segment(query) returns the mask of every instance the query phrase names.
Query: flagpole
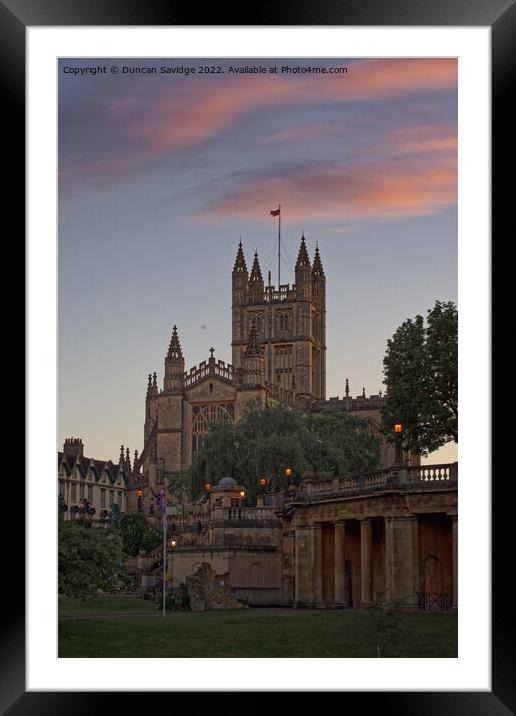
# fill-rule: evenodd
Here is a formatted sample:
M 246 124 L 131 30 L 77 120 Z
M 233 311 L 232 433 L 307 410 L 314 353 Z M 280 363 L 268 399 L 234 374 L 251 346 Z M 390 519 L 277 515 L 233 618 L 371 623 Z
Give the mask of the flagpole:
M 278 289 L 278 293 L 280 290 L 280 262 L 281 258 L 280 254 L 281 248 L 281 204 L 279 204 L 279 212 L 278 217 L 279 221 L 278 230 Z
M 163 617 L 166 613 L 166 608 L 165 603 L 167 592 L 167 494 L 164 486 L 161 492 L 162 500 L 161 508 L 163 511 Z

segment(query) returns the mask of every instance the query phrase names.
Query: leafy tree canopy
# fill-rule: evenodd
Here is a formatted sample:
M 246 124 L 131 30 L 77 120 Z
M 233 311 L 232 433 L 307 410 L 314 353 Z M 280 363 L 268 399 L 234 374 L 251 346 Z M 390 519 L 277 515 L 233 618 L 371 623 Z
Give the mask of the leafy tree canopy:
M 105 529 L 93 528 L 88 520 L 79 519 L 58 524 L 58 590 L 61 595 L 85 599 L 96 596 L 97 588 L 107 592 L 116 590 L 120 580 L 124 580 L 126 576 L 123 560 L 122 540 L 114 533 Z
M 272 490 L 284 489 L 287 485 L 284 471 L 287 466 L 292 468 L 294 481 L 298 483 L 307 472 L 317 477 L 331 476 L 373 469 L 379 464 L 379 440 L 369 433 L 368 425 L 364 420 L 335 411 L 307 415 L 282 404 L 275 405 L 263 404 L 259 401 L 253 401 L 248 404 L 240 421 L 235 425 L 222 420 L 211 424 L 205 438 L 202 449 L 194 458 L 190 469 L 193 497 L 198 496 L 202 491 L 204 482 L 216 483 L 224 476 L 232 477 L 245 486 L 248 499 L 253 501 L 256 495 L 258 479 L 265 475 Z
M 437 302 L 428 312 L 426 326 L 422 316 L 418 315 L 413 319 L 406 319 L 388 342 L 384 361 L 384 382 L 387 387 L 387 397 L 382 412 L 382 430 L 388 438 L 392 439 L 393 425 L 398 422 L 403 424 L 403 443 L 405 448 L 424 456 L 452 440 L 458 443 L 458 315 L 454 302 Z
M 124 553 L 132 557 L 137 556 L 140 550 L 147 552 L 153 549 L 160 544 L 162 537 L 160 531 L 151 526 L 142 512 L 138 511 L 133 513 L 127 514 L 119 521 L 119 531 L 122 541 Z

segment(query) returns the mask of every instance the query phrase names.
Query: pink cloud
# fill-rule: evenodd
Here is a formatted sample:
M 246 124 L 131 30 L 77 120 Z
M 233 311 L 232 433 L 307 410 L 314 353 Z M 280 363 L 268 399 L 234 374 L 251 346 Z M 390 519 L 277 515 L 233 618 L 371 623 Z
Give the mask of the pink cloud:
M 326 166 L 314 167 L 280 176 L 258 177 L 213 204 L 204 212 L 202 216 L 242 216 L 264 219 L 271 205 L 280 201 L 287 211 L 295 214 L 298 219 L 344 221 L 363 219 L 390 219 L 431 214 L 456 203 L 457 195 L 456 161 L 444 156 L 431 164 L 415 165 L 402 161 L 379 162 L 335 168 Z
M 138 116 L 138 123 L 135 129 L 141 136 L 151 140 L 157 146 L 173 149 L 188 147 L 199 143 L 230 126 L 244 114 L 268 107 L 301 103 L 317 103 L 323 101 L 343 102 L 390 99 L 421 91 L 449 89 L 455 88 L 457 83 L 457 60 L 414 59 L 406 60 L 389 60 L 366 60 L 351 64 L 348 75 L 284 76 L 279 75 L 227 76 L 217 83 L 191 84 L 190 90 L 177 96 L 170 94 L 147 109 L 145 116 Z

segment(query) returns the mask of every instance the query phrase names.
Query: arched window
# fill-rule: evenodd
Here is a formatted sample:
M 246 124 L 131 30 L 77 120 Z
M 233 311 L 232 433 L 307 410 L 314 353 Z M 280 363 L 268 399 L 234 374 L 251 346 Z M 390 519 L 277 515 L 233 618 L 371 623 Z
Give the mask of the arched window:
M 192 431 L 192 455 L 196 454 L 202 447 L 204 437 L 208 430 L 209 423 L 221 420 L 225 420 L 229 422 L 233 422 L 234 409 L 232 404 L 211 404 L 207 405 L 195 405 L 193 408 Z

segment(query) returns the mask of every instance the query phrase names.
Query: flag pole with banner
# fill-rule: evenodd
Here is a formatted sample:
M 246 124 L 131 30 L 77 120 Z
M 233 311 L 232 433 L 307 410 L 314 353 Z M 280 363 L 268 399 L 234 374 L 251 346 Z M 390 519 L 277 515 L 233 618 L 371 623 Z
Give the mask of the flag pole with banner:
M 163 537 L 163 584 L 162 607 L 163 616 L 166 616 L 166 581 L 167 559 L 167 496 L 166 485 L 164 484 L 158 497 L 160 509 L 162 513 Z
M 281 205 L 280 203 L 277 210 L 271 210 L 270 213 L 273 216 L 278 216 L 278 222 L 279 220 L 278 227 L 278 285 L 277 290 L 280 291 L 280 276 L 281 244 Z

